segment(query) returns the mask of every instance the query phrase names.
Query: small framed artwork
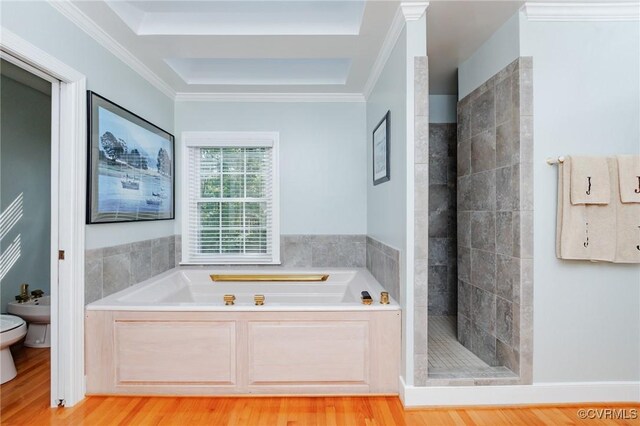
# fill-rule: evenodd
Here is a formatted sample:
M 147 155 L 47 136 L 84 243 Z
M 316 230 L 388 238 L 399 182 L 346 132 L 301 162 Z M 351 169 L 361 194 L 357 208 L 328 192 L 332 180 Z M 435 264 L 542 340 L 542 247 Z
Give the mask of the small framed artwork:
M 175 204 L 174 200 L 175 178 L 174 136 L 140 117 L 93 92 L 88 91 L 88 148 L 87 223 L 91 224 L 174 219 Z
M 390 110 L 385 115 L 374 130 L 373 135 L 373 184 L 374 186 L 390 180 Z

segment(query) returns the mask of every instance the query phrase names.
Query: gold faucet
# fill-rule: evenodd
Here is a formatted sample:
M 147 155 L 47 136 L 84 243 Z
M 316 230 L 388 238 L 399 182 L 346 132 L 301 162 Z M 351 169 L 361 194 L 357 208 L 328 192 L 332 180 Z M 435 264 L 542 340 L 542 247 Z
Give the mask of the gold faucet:
M 15 299 L 20 303 L 24 303 L 29 301 L 30 299 L 29 292 L 28 294 L 28 289 L 29 285 L 25 283 L 22 283 L 20 287 L 20 295 L 16 296 Z

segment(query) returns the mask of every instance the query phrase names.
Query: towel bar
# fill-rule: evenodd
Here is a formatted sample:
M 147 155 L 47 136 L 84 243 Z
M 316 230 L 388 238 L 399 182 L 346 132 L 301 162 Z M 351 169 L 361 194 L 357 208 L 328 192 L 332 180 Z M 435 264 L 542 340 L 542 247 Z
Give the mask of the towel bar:
M 552 165 L 554 165 L 565 162 L 564 161 L 564 157 L 562 156 L 555 158 L 547 158 L 546 160 L 547 164 Z

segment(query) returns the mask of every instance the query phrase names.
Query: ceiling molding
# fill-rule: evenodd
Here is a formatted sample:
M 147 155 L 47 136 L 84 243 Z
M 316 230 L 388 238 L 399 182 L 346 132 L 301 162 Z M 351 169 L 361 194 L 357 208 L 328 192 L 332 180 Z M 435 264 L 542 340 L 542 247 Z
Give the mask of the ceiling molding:
M 59 12 L 128 66 L 136 72 L 143 78 L 171 99 L 175 97 L 175 90 L 163 80 L 127 49 L 114 39 L 78 8 L 68 0 L 49 0 L 48 3 Z
M 363 92 L 366 99 L 368 99 L 375 86 L 398 39 L 405 25 L 406 21 L 411 21 L 420 19 L 424 14 L 429 5 L 429 2 L 402 2 L 399 6 L 384 40 L 364 87 Z
M 640 3 L 636 2 L 582 3 L 549 3 L 528 2 L 523 6 L 523 10 L 529 21 L 575 22 L 584 21 L 636 21 L 640 20 Z
M 403 14 L 406 21 L 410 21 L 419 20 L 424 14 L 429 6 L 429 2 L 400 2 L 400 8 Z
M 190 101 L 205 102 L 365 102 L 365 97 L 360 93 L 200 93 L 178 92 L 175 97 L 176 102 L 186 102 Z
M 390 27 L 383 42 L 377 57 L 372 68 L 368 78 L 364 86 L 363 92 L 366 99 L 368 99 L 375 86 L 398 39 L 405 25 L 405 18 L 401 6 L 397 10 Z

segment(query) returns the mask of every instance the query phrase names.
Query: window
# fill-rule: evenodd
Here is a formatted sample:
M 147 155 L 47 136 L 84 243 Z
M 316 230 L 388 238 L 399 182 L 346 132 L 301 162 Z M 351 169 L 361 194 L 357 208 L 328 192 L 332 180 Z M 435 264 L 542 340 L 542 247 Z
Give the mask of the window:
M 183 263 L 192 264 L 270 264 L 279 263 L 279 220 L 277 152 L 278 133 L 234 132 L 184 132 L 183 137 L 183 191 L 185 195 L 183 203 L 183 244 L 182 253 Z

